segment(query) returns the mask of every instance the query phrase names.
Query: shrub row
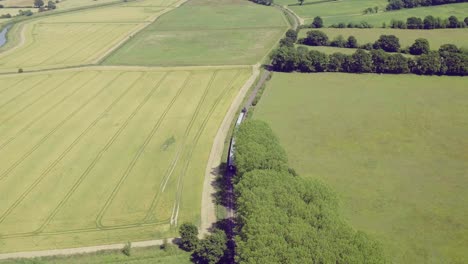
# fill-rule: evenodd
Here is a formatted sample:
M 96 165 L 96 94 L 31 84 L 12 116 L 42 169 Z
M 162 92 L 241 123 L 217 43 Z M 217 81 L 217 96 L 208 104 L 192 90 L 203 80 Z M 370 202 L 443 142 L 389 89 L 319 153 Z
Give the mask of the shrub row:
M 373 73 L 390 73 L 394 74 L 411 73 L 423 75 L 457 75 L 464 76 L 468 75 L 468 55 L 459 52 L 455 45 L 445 45 L 438 51 L 431 51 L 413 59 L 405 57 L 400 54 L 388 54 L 381 49 L 373 50 L 369 52 L 359 49 L 353 55 L 347 55 L 340 53 L 335 53 L 330 55 L 314 50 L 309 51 L 304 47 L 292 48 L 294 47 L 281 47 L 275 50 L 271 56 L 273 70 L 277 71 L 288 72 L 296 71 L 305 72 L 326 72 Z
M 423 6 L 431 6 L 436 5 L 451 4 L 455 3 L 468 2 L 468 0 L 388 0 L 388 4 L 386 8 L 388 10 L 397 10 L 405 8 L 413 8 Z
M 391 20 L 389 27 L 391 28 L 406 29 L 431 29 L 452 28 L 464 28 L 468 26 L 468 16 L 463 21 L 459 21 L 457 17 L 451 15 L 448 19 L 443 19 L 439 17 L 435 17 L 430 14 L 423 19 L 416 17 L 411 17 L 407 18 L 406 22 L 402 20 L 394 20 L 396 19 Z M 385 28 L 386 26 L 384 23 L 383 27 Z
M 265 5 L 269 6 L 273 4 L 273 0 L 249 0 L 251 1 L 258 4 Z
M 235 190 L 239 231 L 236 237 L 237 252 L 236 259 L 238 263 L 386 263 L 380 244 L 370 238 L 365 234 L 354 230 L 338 215 L 338 204 L 336 195 L 325 185 L 315 180 L 296 177 L 294 171 L 288 168 L 286 155 L 269 126 L 265 122 L 254 120 L 249 120 L 241 124 L 236 134 L 236 164 L 238 168 L 238 174 L 235 179 Z
M 330 46 L 342 48 L 360 48 L 368 50 L 377 49 L 382 49 L 387 52 L 395 52 L 408 53 L 412 55 L 428 54 L 430 50 L 430 45 L 428 40 L 423 38 L 418 38 L 410 47 L 402 48 L 399 42 L 399 38 L 394 35 L 381 35 L 378 40 L 373 43 L 367 43 L 360 46 L 358 45 L 357 40 L 354 36 L 350 36 L 345 40 L 342 35 L 339 35 L 330 41 L 328 37 L 324 32 L 317 30 L 312 30 L 307 33 L 307 38 L 299 40 L 299 43 L 312 46 Z M 455 45 L 449 44 L 445 44 L 440 47 L 443 50 L 450 46 L 449 50 L 456 50 L 457 54 L 462 52 Z M 294 46 L 292 39 L 289 41 L 282 41 L 279 43 L 283 46 Z

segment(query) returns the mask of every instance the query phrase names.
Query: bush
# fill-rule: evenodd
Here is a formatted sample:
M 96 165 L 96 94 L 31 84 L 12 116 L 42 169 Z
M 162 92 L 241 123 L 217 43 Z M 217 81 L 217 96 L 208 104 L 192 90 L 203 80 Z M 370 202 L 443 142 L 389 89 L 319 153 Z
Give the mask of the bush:
M 263 5 L 269 6 L 273 4 L 273 0 L 251 0 L 252 2 Z
M 298 57 L 296 48 L 283 46 L 274 51 L 271 55 L 270 57 L 272 61 L 271 63 L 274 70 L 284 72 L 289 72 L 294 71 L 296 67 L 298 62 Z
M 410 54 L 415 55 L 427 54 L 430 50 L 430 48 L 428 40 L 423 38 L 420 38 L 416 39 L 414 44 L 410 46 L 409 51 Z
M 290 38 L 284 37 L 286 38 L 281 39 L 279 45 L 280 43 L 280 46 L 290 47 L 294 47 L 294 41 Z
M 214 264 L 218 263 L 223 256 L 225 251 L 227 248 L 227 239 L 226 234 L 222 231 L 217 229 L 210 235 L 209 235 L 204 239 L 202 239 L 195 250 L 192 255 L 192 259 L 194 263 L 203 264 Z
M 373 44 L 371 43 L 368 43 L 361 45 L 359 48 L 367 50 L 372 50 L 373 48 Z
M 422 29 L 423 27 L 423 20 L 422 22 L 421 18 L 415 17 L 410 17 L 407 19 L 406 26 L 409 29 Z
M 401 20 L 396 20 L 392 19 L 390 23 L 390 27 L 392 28 L 405 29 L 407 28 L 407 26 L 405 22 Z
M 357 40 L 354 36 L 349 36 L 347 40 L 346 47 L 349 48 L 356 48 L 358 47 Z
M 122 250 L 122 253 L 127 256 L 131 256 L 131 242 L 127 242 L 124 246 Z
M 183 249 L 187 251 L 191 251 L 195 249 L 197 246 L 199 242 L 198 235 L 198 229 L 194 224 L 190 223 L 183 223 L 179 228 L 179 233 L 181 237 L 181 241 L 180 246 Z
M 297 38 L 298 36 L 296 31 L 292 29 L 290 29 L 286 32 L 285 36 L 290 39 L 294 41 L 292 42 L 296 42 L 297 40 Z
M 352 56 L 352 61 L 351 72 L 358 73 L 367 73 L 372 72 L 373 67 L 372 62 L 372 58 L 370 54 L 361 49 L 358 49 Z
M 442 74 L 444 73 L 444 68 L 442 64 L 442 61 L 438 52 L 437 52 L 432 51 L 427 54 L 424 54 L 416 58 L 414 67 L 413 67 L 412 71 L 417 74 L 427 75 Z
M 23 69 L 21 68 L 19 68 L 18 71 L 18 73 L 23 73 Z
M 452 44 L 443 44 L 439 49 L 439 53 L 447 52 L 454 53 L 461 53 L 461 51 L 456 45 Z
M 457 18 L 458 17 L 452 16 L 451 15 L 448 19 L 448 23 L 447 27 L 450 28 L 455 28 L 459 27 L 459 22 Z
M 304 44 L 314 46 L 327 46 L 328 44 L 328 37 L 324 32 L 317 30 L 312 30 L 308 32 L 307 31 L 307 36 L 304 40 Z
M 396 36 L 392 35 L 381 35 L 379 39 L 375 42 L 373 48 L 376 49 L 382 49 L 387 52 L 397 52 L 400 48 L 399 40 Z
M 338 35 L 335 39 L 330 42 L 330 46 L 343 48 L 346 47 L 347 43 L 343 37 L 342 35 Z
M 348 56 L 342 53 L 334 53 L 329 56 L 329 62 L 327 68 L 328 71 L 331 72 L 344 72 L 343 65 L 345 62 L 347 57 Z
M 313 28 L 322 28 L 323 26 L 323 21 L 321 17 L 318 16 L 314 18 L 312 23 L 311 26 Z

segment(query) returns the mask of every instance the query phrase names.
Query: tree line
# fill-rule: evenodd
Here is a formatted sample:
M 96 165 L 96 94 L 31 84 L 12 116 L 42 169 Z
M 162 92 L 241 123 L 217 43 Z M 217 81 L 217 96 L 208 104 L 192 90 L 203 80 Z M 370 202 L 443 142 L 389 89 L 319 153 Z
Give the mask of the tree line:
M 288 166 L 287 155 L 269 126 L 264 122 L 256 120 L 248 120 L 241 124 L 236 134 L 236 154 L 235 158 L 238 172 L 235 178 L 235 192 L 237 213 L 238 233 L 236 237 L 236 262 L 241 263 L 381 263 L 386 263 L 382 246 L 363 232 L 357 231 L 350 227 L 338 213 L 338 200 L 336 194 L 328 187 L 317 180 L 298 177 L 295 171 Z
M 443 19 L 439 17 L 435 17 L 431 15 L 427 15 L 424 19 L 417 17 L 410 17 L 405 21 L 392 19 L 389 26 L 390 28 L 407 29 L 431 29 L 454 28 L 464 28 L 468 26 L 468 16 L 464 20 L 460 20 L 455 16 L 451 16 L 446 19 Z M 386 27 L 385 25 L 382 27 Z
M 382 28 L 386 28 L 388 27 L 398 29 L 431 29 L 454 28 L 464 28 L 468 27 L 468 17 L 466 17 L 462 20 L 459 20 L 456 16 L 452 16 L 445 18 L 435 17 L 431 15 L 427 15 L 424 19 L 417 17 L 410 17 L 405 20 L 392 19 L 388 25 L 385 21 L 382 25 Z M 368 23 L 368 22 L 363 21 L 361 22 L 352 22 L 346 23 L 342 22 L 333 24 L 328 27 L 332 28 L 374 28 L 374 25 Z M 318 16 L 314 18 L 312 23 L 308 25 L 301 25 L 300 28 L 323 28 L 323 19 Z M 374 8 L 368 8 L 374 10 Z
M 274 71 L 289 72 L 295 71 L 304 72 L 337 72 L 360 73 L 386 73 L 397 74 L 412 73 L 422 75 L 453 75 L 464 76 L 468 75 L 468 56 L 463 53 L 453 51 L 458 49 L 455 45 L 447 44 L 438 51 L 430 51 L 414 58 L 408 58 L 399 53 L 395 54 L 390 54 L 380 49 L 374 49 L 369 52 L 362 49 L 357 49 L 355 53 L 351 55 L 347 55 L 339 52 L 329 55 L 315 50 L 309 50 L 305 47 L 296 47 L 298 48 L 284 46 L 277 49 L 272 53 L 271 57 L 272 61 L 271 66 Z
M 467 2 L 468 2 L 468 0 L 388 0 L 388 4 L 386 8 L 386 10 L 390 11 L 393 10 L 397 10 L 405 8 L 412 8 L 424 6 L 430 6 L 448 4 Z
M 304 72 L 338 72 L 361 73 L 390 73 L 394 74 L 411 73 L 423 75 L 458 75 L 463 76 L 468 75 L 468 54 L 459 49 L 455 44 L 443 44 L 438 51 L 431 51 L 428 40 L 421 38 L 417 39 L 410 47 L 401 50 L 399 40 L 395 35 L 383 35 L 373 44 L 369 43 L 359 46 L 355 37 L 351 36 L 345 40 L 341 35 L 330 42 L 327 35 L 323 32 L 318 30 L 312 30 L 307 33 L 307 37 L 300 42 L 304 44 L 315 46 L 324 46 L 331 45 L 339 47 L 355 48 L 359 47 L 354 54 L 348 55 L 338 52 L 330 55 L 314 50 L 309 50 L 303 46 L 295 48 L 294 44 L 297 40 L 297 32 L 289 30 L 280 42 L 280 47 L 271 53 L 271 66 L 274 71 L 289 72 L 295 71 Z M 409 53 L 417 56 L 413 58 L 406 57 L 401 54 L 390 54 L 398 51 L 404 53 Z

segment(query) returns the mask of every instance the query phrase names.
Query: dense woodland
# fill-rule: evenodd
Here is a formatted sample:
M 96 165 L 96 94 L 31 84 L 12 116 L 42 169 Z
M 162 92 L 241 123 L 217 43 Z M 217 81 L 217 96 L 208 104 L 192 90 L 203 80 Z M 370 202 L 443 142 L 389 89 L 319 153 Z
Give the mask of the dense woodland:
M 362 232 L 356 231 L 347 224 L 338 213 L 338 201 L 336 195 L 324 184 L 316 180 L 298 177 L 294 171 L 288 167 L 287 155 L 270 128 L 266 123 L 256 120 L 248 120 L 241 125 L 236 134 L 237 153 L 235 157 L 238 173 L 235 179 L 235 189 L 239 232 L 236 238 L 237 250 L 237 262 L 243 263 L 386 263 L 380 244 Z

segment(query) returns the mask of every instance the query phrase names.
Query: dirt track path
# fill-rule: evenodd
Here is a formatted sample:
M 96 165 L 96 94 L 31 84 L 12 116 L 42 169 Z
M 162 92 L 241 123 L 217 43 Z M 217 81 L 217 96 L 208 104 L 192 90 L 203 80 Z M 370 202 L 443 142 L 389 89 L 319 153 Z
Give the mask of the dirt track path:
M 109 245 L 92 246 L 88 247 L 72 248 L 66 249 L 44 250 L 40 251 L 18 252 L 12 253 L 0 254 L 0 260 L 4 259 L 21 258 L 31 258 L 51 256 L 62 255 L 70 255 L 87 253 L 91 253 L 106 250 L 118 250 L 123 248 L 125 244 L 107 244 Z M 136 242 L 132 242 L 132 248 L 141 247 L 146 247 L 159 245 L 163 244 L 163 239 L 159 240 L 155 240 Z M 169 242 L 173 239 L 168 239 Z
M 216 215 L 215 204 L 213 197 L 215 193 L 214 183 L 219 174 L 219 167 L 224 149 L 224 143 L 229 131 L 232 120 L 235 118 L 235 115 L 248 91 L 260 74 L 260 65 L 258 64 L 253 66 L 253 72 L 250 78 L 245 83 L 232 103 L 221 124 L 215 137 L 210 154 L 205 173 L 202 197 L 202 205 L 200 234 L 203 235 L 208 233 L 212 224 L 217 221 Z

